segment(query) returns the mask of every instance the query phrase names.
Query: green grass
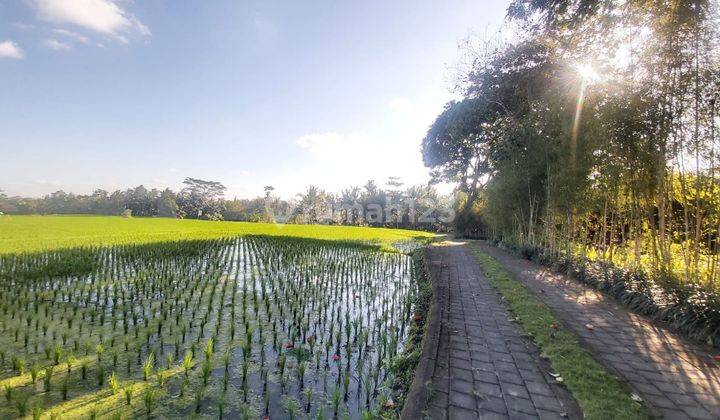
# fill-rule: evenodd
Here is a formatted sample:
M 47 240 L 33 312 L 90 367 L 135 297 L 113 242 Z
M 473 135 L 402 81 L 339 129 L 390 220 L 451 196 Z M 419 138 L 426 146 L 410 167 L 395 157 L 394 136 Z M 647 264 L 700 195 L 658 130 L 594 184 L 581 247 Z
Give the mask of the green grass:
M 474 247 L 474 252 L 491 282 L 503 296 L 512 313 L 517 317 L 519 325 L 525 333 L 531 337 L 542 353 L 550 362 L 553 368 L 563 379 L 564 383 L 578 402 L 586 419 L 641 419 L 651 417 L 645 407 L 632 400 L 630 393 L 617 378 L 609 374 L 579 343 L 575 335 L 563 327 L 550 309 L 520 282 L 515 279 L 492 257 Z M 558 327 L 556 332 L 553 325 Z
M 34 252 L 88 246 L 149 243 L 153 242 L 215 238 L 236 235 L 258 235 L 295 237 L 334 240 L 373 242 L 387 249 L 391 248 L 394 243 L 415 239 L 429 240 L 434 234 L 417 231 L 397 229 L 320 225 L 290 225 L 263 223 L 235 222 L 223 222 L 161 218 L 125 218 L 113 216 L 10 216 L 0 216 L 0 254 Z

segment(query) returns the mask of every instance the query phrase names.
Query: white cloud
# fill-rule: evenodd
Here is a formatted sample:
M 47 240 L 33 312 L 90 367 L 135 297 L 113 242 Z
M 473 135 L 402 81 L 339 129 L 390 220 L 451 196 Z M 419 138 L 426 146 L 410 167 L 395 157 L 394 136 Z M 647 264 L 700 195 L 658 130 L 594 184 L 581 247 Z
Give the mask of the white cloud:
M 353 185 L 364 185 L 370 178 L 382 184 L 391 176 L 399 176 L 406 185 L 424 184 L 429 181 L 429 170 L 423 166 L 421 151 L 421 142 L 429 126 L 451 96 L 441 88 L 431 92 L 411 97 L 387 96 L 383 103 L 385 110 L 382 117 L 374 120 L 372 124 L 364 124 L 367 129 L 361 132 L 321 131 L 305 134 L 296 139 L 296 143 L 307 155 L 301 160 L 304 164 L 286 171 L 279 171 L 274 178 L 264 181 L 277 187 L 279 195 L 289 196 L 311 184 L 335 192 Z M 449 185 L 443 185 L 439 190 L 445 194 L 453 188 Z
M 383 138 L 357 133 L 344 134 L 335 132 L 305 134 L 296 140 L 298 145 L 313 155 L 314 162 L 302 169 L 302 172 L 273 181 L 274 185 L 282 186 L 284 190 L 299 191 L 311 183 L 333 191 L 355 185 L 362 185 L 370 178 L 382 183 L 390 176 L 399 176 L 408 184 L 426 183 L 428 179 L 427 172 L 423 167 L 420 157 L 417 136 L 403 136 Z
M 150 35 L 149 29 L 134 16 L 121 8 L 116 0 L 30 0 L 40 19 L 57 24 L 69 24 L 79 26 L 110 37 L 123 42 L 127 42 L 127 34 L 138 34 L 144 36 Z
M 57 28 L 52 31 L 57 34 L 79 42 L 85 44 L 89 43 L 89 39 L 88 37 L 73 31 L 62 29 Z
M 25 56 L 22 50 L 18 45 L 18 44 L 12 41 L 7 40 L 0 42 L 0 58 L 4 58 L 21 59 Z
M 71 46 L 69 44 L 61 42 L 56 39 L 47 39 L 44 43 L 45 46 L 50 49 L 57 51 L 67 51 L 71 50 Z

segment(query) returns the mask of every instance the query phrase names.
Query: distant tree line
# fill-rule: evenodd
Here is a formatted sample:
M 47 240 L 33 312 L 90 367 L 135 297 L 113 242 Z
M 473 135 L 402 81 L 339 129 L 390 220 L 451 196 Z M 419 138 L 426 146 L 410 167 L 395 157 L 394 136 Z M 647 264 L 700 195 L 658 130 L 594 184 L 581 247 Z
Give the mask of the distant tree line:
M 224 199 L 226 187 L 219 182 L 186 177 L 181 190 L 147 188 L 143 186 L 110 192 L 99 189 L 88 195 L 69 193 L 61 190 L 40 198 L 32 198 L 16 196 L 10 197 L 0 192 L 0 213 L 20 215 L 39 214 L 78 214 L 119 215 L 143 217 L 172 217 L 193 219 L 314 224 L 336 224 L 364 226 L 382 226 L 431 230 L 445 230 L 453 217 L 452 197 L 443 197 L 431 186 L 412 186 L 405 189 L 399 178 L 393 177 L 388 180 L 386 188 L 381 188 L 372 180 L 362 187 L 353 187 L 343 190 L 338 194 L 330 193 L 312 185 L 292 199 L 283 199 L 273 194 L 274 187 L 266 185 L 264 197 Z

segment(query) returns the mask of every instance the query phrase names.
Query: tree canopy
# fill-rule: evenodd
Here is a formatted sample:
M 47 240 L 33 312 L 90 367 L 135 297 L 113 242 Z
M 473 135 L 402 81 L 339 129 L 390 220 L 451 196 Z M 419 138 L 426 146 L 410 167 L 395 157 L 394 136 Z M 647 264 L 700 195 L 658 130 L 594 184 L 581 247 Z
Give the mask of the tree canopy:
M 508 10 L 508 24 L 516 36 L 474 55 L 473 64 L 463 79 L 464 99 L 448 103 L 423 139 L 423 158 L 436 179 L 457 183 L 461 214 L 457 221 L 459 231 L 482 231 L 481 235 L 544 247 L 552 252 L 598 254 L 602 258 L 679 275 L 689 281 L 716 282 L 720 228 L 720 187 L 718 175 L 715 105 L 720 86 L 717 3 L 706 1 L 686 1 L 514 0 Z

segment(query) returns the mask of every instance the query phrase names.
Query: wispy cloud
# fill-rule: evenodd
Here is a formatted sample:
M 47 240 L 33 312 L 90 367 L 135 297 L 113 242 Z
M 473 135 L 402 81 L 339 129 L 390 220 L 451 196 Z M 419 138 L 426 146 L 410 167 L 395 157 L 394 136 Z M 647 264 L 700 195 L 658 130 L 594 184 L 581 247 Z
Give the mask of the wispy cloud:
M 45 47 L 57 51 L 68 51 L 72 49 L 70 45 L 66 43 L 61 42 L 56 39 L 47 39 L 44 43 Z
M 89 43 L 89 38 L 83 35 L 76 32 L 64 29 L 55 28 L 51 31 L 54 33 L 81 43 L 85 44 Z
M 17 45 L 19 44 L 9 40 L 0 42 L 0 58 L 22 59 L 24 56 L 22 49 Z
M 84 28 L 123 42 L 128 42 L 127 36 L 134 34 L 145 36 L 150 35 L 150 30 L 132 14 L 123 9 L 118 1 L 112 0 L 29 0 L 40 19 L 49 22 L 59 24 L 69 24 Z
M 34 25 L 23 22 L 14 22 L 13 25 L 14 26 L 19 29 L 24 30 L 30 30 L 35 29 L 35 26 Z

